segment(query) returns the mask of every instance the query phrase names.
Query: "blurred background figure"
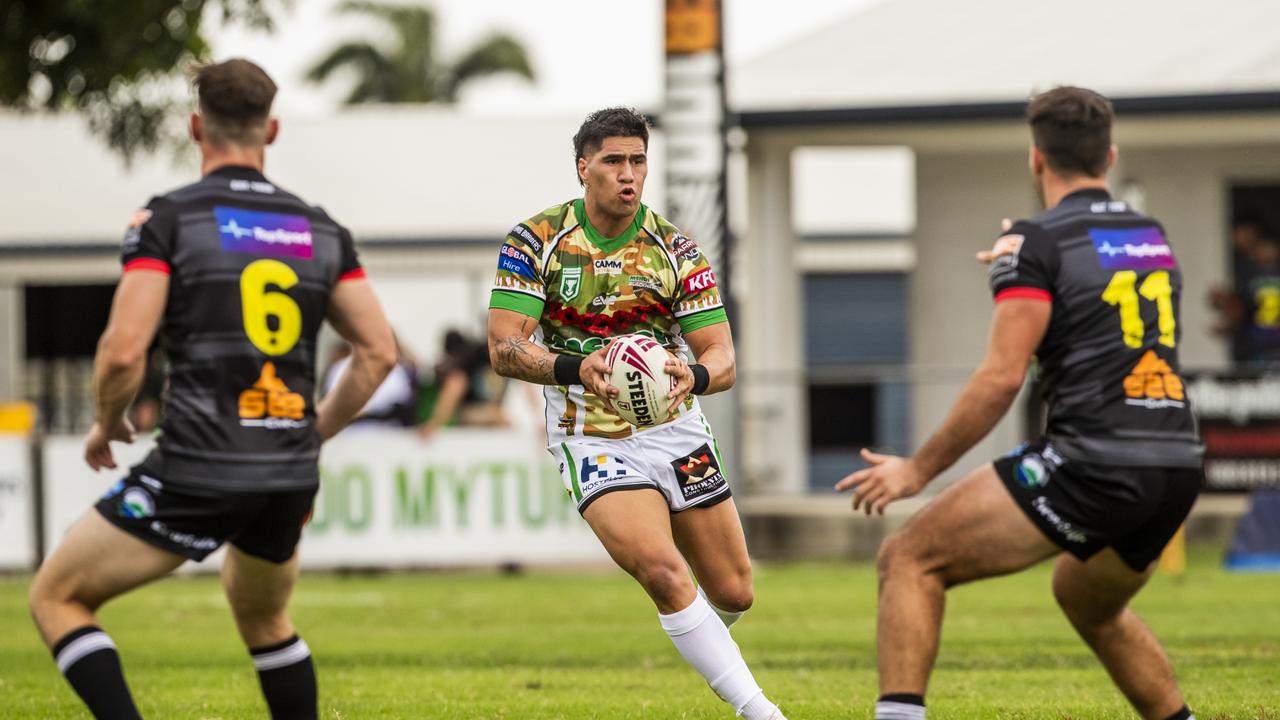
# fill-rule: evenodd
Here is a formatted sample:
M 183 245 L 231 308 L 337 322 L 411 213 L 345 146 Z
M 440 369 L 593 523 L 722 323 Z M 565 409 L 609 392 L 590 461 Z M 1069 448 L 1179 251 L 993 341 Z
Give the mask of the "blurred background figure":
M 1232 361 L 1238 366 L 1259 368 L 1280 362 L 1280 242 L 1273 231 L 1259 219 L 1251 216 L 1242 216 L 1233 223 L 1231 235 L 1232 265 L 1233 276 L 1230 286 L 1219 285 L 1210 291 L 1210 304 L 1216 314 L 1215 333 L 1230 341 Z
M 418 381 L 415 361 L 397 337 L 397 363 L 350 426 L 367 427 L 411 427 L 415 424 L 418 393 Z M 338 345 L 325 376 L 323 388 L 326 395 L 336 386 L 350 362 L 350 345 L 344 342 Z
M 419 434 L 424 440 L 430 438 L 442 428 L 451 425 L 479 427 L 507 427 L 511 424 L 502 409 L 507 381 L 492 370 L 486 343 L 472 339 L 456 329 L 449 329 L 444 336 L 443 355 L 435 367 L 434 380 L 422 399 L 427 420 L 418 427 Z

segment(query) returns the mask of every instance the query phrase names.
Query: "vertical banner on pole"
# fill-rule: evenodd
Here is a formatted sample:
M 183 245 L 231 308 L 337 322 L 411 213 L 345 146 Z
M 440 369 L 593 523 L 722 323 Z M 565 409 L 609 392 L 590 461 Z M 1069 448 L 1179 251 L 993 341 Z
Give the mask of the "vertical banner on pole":
M 666 144 L 667 200 L 666 214 L 680 229 L 697 243 L 714 268 L 721 291 L 727 303 L 730 254 L 728 250 L 725 174 L 726 167 L 724 70 L 720 0 L 666 0 L 665 80 L 666 86 L 662 128 Z

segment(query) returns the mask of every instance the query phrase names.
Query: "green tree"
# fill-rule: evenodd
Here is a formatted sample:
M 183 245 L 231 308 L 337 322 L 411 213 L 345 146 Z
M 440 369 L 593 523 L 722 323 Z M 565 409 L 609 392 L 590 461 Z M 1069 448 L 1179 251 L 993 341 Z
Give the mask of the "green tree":
M 206 59 L 209 49 L 200 30 L 207 13 L 221 12 L 223 21 L 269 30 L 272 26 L 270 0 L 114 0 L 109 3 L 91 0 L 0 0 L 0 107 L 79 112 L 88 118 L 91 129 L 105 138 L 108 144 L 127 160 L 140 151 L 152 151 L 165 140 L 166 118 L 189 97 L 179 81 L 193 64 Z M 286 5 L 290 0 L 274 0 L 274 4 Z
M 392 5 L 364 0 L 348 0 L 336 9 L 340 13 L 365 15 L 380 20 L 392 29 L 396 38 L 395 47 L 383 47 L 366 41 L 350 41 L 339 45 L 322 58 L 308 71 L 307 80 L 322 84 L 338 69 L 349 69 L 355 72 L 357 81 L 345 100 L 347 104 L 369 103 L 455 102 L 460 88 L 469 81 L 497 73 L 513 73 L 532 81 L 534 73 L 524 48 L 513 38 L 496 32 L 464 53 L 452 63 L 442 63 L 436 53 L 436 15 L 429 7 Z

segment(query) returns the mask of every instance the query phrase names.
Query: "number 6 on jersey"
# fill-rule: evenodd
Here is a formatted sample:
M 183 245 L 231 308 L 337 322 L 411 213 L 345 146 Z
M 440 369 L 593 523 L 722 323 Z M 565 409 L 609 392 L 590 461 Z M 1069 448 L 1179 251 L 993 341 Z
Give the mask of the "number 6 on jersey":
M 267 355 L 278 356 L 288 353 L 300 338 L 302 327 L 301 310 L 295 301 L 282 291 L 293 287 L 299 280 L 294 270 L 281 261 L 270 259 L 260 259 L 249 264 L 242 273 L 240 283 L 244 329 L 248 338 L 255 347 Z M 275 286 L 280 290 L 269 290 L 268 286 Z M 270 317 L 275 319 L 273 329 Z

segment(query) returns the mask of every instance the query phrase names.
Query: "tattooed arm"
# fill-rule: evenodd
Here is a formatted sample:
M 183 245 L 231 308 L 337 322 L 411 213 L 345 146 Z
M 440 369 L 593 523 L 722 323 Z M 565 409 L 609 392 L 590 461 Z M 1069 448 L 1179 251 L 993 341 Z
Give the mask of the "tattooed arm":
M 488 329 L 489 351 L 492 367 L 500 375 L 545 385 L 560 385 L 555 376 L 555 362 L 558 355 L 536 345 L 529 339 L 537 325 L 537 320 L 517 312 L 498 308 L 491 308 L 489 312 Z M 607 410 L 615 411 L 611 401 L 619 395 L 619 390 L 609 383 L 610 370 L 605 361 L 606 348 L 602 348 L 583 358 L 580 370 L 581 384 L 602 401 Z
M 538 384 L 556 385 L 553 367 L 556 355 L 536 345 L 529 339 L 539 323 L 536 319 L 520 313 L 499 308 L 493 308 L 489 310 L 488 327 L 488 339 L 490 360 L 494 370 L 501 376 L 519 379 Z

